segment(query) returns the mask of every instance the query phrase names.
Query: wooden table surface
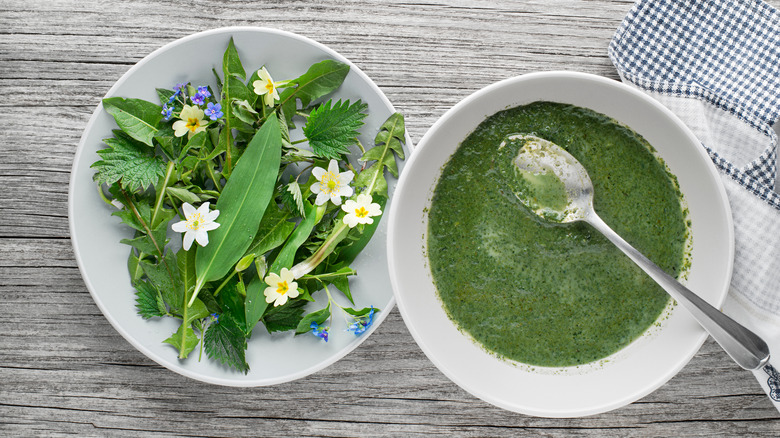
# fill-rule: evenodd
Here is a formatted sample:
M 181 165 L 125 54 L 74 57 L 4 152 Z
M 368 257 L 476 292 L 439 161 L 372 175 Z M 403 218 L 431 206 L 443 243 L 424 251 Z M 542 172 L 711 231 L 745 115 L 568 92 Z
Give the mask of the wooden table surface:
M 83 129 L 102 96 L 134 63 L 166 43 L 198 31 L 232 25 L 260 25 L 296 32 L 324 43 L 347 57 L 368 74 L 406 117 L 408 130 L 415 143 L 446 110 L 477 89 L 513 75 L 542 70 L 576 70 L 618 79 L 607 53 L 608 42 L 633 2 L 628 0 L 467 1 L 463 0 L 283 1 L 242 1 L 1 0 L 0 5 L 0 143 L 0 287 L 0 436 L 76 435 L 311 436 L 399 436 L 422 435 L 459 436 L 780 436 L 780 417 L 749 372 L 741 371 L 711 339 L 679 374 L 655 392 L 630 405 L 602 415 L 572 419 L 535 418 L 502 410 L 467 394 L 438 371 L 415 344 L 396 309 L 367 341 L 339 362 L 308 377 L 278 386 L 244 389 L 213 386 L 182 377 L 154 363 L 126 342 L 102 316 L 82 281 L 70 243 L 67 216 L 67 192 L 72 161 Z

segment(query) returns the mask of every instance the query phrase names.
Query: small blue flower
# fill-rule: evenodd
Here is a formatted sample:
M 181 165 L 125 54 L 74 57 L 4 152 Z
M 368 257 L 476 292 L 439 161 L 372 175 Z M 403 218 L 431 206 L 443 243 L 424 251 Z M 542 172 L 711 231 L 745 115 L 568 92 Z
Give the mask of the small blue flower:
M 199 86 L 197 90 L 197 94 L 199 94 L 203 96 L 204 98 L 208 98 L 212 95 L 211 94 L 209 91 L 207 86 Z
M 375 310 L 371 305 L 371 309 L 367 316 L 356 318 L 355 322 L 350 325 L 347 329 L 347 331 L 351 331 L 355 333 L 355 335 L 359 335 L 365 332 L 373 323 L 373 318 Z
M 173 106 L 168 106 L 168 104 L 164 104 L 161 113 L 164 117 L 165 121 L 167 121 L 171 119 L 174 108 Z
M 322 339 L 326 342 L 328 341 L 328 332 L 329 328 L 327 327 L 323 327 L 316 323 L 317 322 L 312 322 L 310 326 L 314 335 Z
M 218 323 L 219 321 L 219 315 L 217 313 L 213 313 L 210 315 L 213 321 L 214 322 Z
M 186 83 L 179 83 L 172 89 L 176 92 L 171 96 L 170 97 L 168 103 L 173 103 L 176 98 L 182 94 L 186 87 Z
M 224 116 L 224 114 L 221 110 L 221 105 L 218 103 L 216 104 L 209 102 L 206 109 L 204 111 L 205 115 L 206 115 L 212 120 L 216 120 Z

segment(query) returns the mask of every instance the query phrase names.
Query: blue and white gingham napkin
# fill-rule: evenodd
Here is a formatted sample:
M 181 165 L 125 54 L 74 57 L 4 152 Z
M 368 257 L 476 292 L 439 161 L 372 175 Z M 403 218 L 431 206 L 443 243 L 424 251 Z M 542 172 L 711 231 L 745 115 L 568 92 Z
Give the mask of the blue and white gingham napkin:
M 723 308 L 725 312 L 764 338 L 769 345 L 775 367 L 780 363 L 780 196 L 775 190 L 777 136 L 772 126 L 780 116 L 780 12 L 760 0 L 638 0 L 619 27 L 609 47 L 609 55 L 623 81 L 638 88 L 664 104 L 684 121 L 697 136 L 719 170 L 731 204 L 734 221 L 736 247 L 733 276 L 728 298 Z M 780 411 L 780 377 L 772 366 L 753 373 Z

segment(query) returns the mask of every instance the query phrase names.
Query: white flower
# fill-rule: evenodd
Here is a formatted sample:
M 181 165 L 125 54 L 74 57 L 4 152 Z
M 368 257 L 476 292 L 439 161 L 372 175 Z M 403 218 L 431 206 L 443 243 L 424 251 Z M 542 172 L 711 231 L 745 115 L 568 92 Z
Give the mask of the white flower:
M 209 242 L 207 232 L 219 227 L 219 223 L 214 222 L 219 215 L 219 210 L 209 211 L 209 202 L 204 203 L 196 210 L 191 204 L 184 202 L 182 208 L 186 220 L 178 222 L 172 225 L 173 231 L 185 233 L 183 237 L 183 250 L 189 250 L 194 239 L 201 246 L 206 246 Z
M 361 194 L 357 198 L 357 202 L 350 199 L 345 202 L 342 208 L 347 214 L 343 219 L 344 224 L 345 224 L 352 228 L 359 224 L 373 224 L 373 219 L 371 218 L 382 214 L 380 205 L 376 203 L 372 203 L 372 199 L 371 195 Z
M 272 273 L 265 277 L 264 281 L 269 285 L 264 292 L 267 303 L 274 303 L 274 307 L 285 304 L 289 298 L 295 298 L 299 295 L 298 286 L 292 273 L 286 268 L 282 268 L 279 275 Z
M 208 123 L 208 121 L 204 120 L 204 111 L 197 106 L 184 105 L 179 117 L 182 119 L 173 123 L 174 135 L 179 138 L 188 132 L 188 138 L 190 138 L 197 133 L 205 130 Z
M 311 186 L 312 193 L 317 194 L 315 205 L 322 205 L 330 199 L 335 205 L 341 205 L 341 196 L 350 197 L 353 193 L 353 189 L 349 185 L 355 175 L 352 171 L 348 171 L 339 173 L 339 168 L 336 160 L 332 159 L 329 164 L 328 171 L 320 167 L 316 167 L 312 170 L 312 174 L 318 181 Z
M 276 99 L 279 99 L 277 88 L 286 84 L 289 81 L 274 82 L 272 78 L 264 66 L 258 71 L 259 80 L 253 81 L 254 92 L 259 96 L 263 96 L 264 102 L 266 106 L 273 106 Z

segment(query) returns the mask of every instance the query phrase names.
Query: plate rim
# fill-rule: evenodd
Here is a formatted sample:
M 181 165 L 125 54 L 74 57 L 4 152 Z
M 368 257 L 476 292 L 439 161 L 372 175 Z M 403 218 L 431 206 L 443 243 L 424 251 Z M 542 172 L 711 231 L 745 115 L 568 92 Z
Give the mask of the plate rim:
M 651 393 L 665 384 L 678 373 L 697 353 L 709 335 L 704 329 L 699 326 L 700 333 L 686 355 L 678 359 L 677 364 L 642 390 L 601 405 L 575 411 L 569 410 L 547 410 L 524 406 L 496 397 L 465 384 L 437 357 L 428 351 L 425 341 L 415 326 L 411 324 L 409 312 L 401 295 L 396 262 L 397 257 L 395 243 L 397 217 L 400 215 L 398 203 L 394 203 L 390 210 L 388 232 L 387 258 L 391 282 L 397 305 L 407 328 L 420 348 L 441 372 L 465 391 L 491 404 L 510 411 L 542 417 L 555 418 L 568 418 L 588 416 L 607 412 L 627 405 Z M 454 105 L 438 118 L 416 145 L 415 152 L 407 161 L 406 165 L 411 169 L 415 167 L 418 152 L 429 146 L 430 138 L 445 122 L 462 108 L 496 89 L 513 83 L 544 78 L 588 80 L 617 87 L 643 101 L 673 120 L 691 142 L 698 145 L 702 144 L 688 126 L 683 123 L 679 117 L 661 103 L 637 89 L 618 81 L 594 74 L 562 70 L 553 70 L 528 73 L 515 76 L 493 83 L 472 93 Z M 724 291 L 718 298 L 715 307 L 720 308 L 728 297 L 729 287 L 733 273 L 735 248 L 733 215 L 723 182 L 713 162 L 702 147 L 696 147 L 695 152 L 702 160 L 708 173 L 715 182 L 715 190 L 725 208 L 724 212 L 727 231 L 725 242 L 727 246 L 727 272 L 723 287 Z M 408 179 L 401 175 L 396 188 L 398 196 L 402 196 L 406 189 Z
M 262 26 L 223 26 L 194 33 L 173 40 L 150 52 L 132 66 L 114 82 L 95 108 L 83 130 L 75 151 L 69 179 L 68 196 L 68 221 L 71 244 L 81 277 L 93 300 L 105 318 L 118 333 L 137 350 L 159 365 L 178 374 L 201 382 L 223 386 L 238 387 L 249 387 L 270 386 L 297 380 L 326 368 L 345 357 L 365 341 L 382 323 L 395 306 L 395 294 L 391 293 L 388 303 L 377 315 L 371 327 L 354 341 L 327 359 L 297 372 L 274 378 L 247 380 L 236 380 L 204 375 L 190 370 L 182 366 L 176 366 L 160 357 L 139 341 L 112 317 L 87 275 L 76 237 L 75 213 L 73 199 L 77 177 L 77 170 L 83 158 L 87 134 L 91 131 L 96 121 L 103 111 L 102 99 L 113 96 L 119 87 L 142 66 L 173 48 L 196 39 L 237 32 L 248 32 L 260 35 L 274 34 L 302 42 L 323 51 L 327 56 L 349 65 L 350 70 L 366 82 L 392 113 L 397 111 L 386 95 L 372 79 L 349 59 L 322 43 L 300 34 L 280 29 Z M 414 146 L 407 130 L 404 148 L 409 156 L 413 155 Z

